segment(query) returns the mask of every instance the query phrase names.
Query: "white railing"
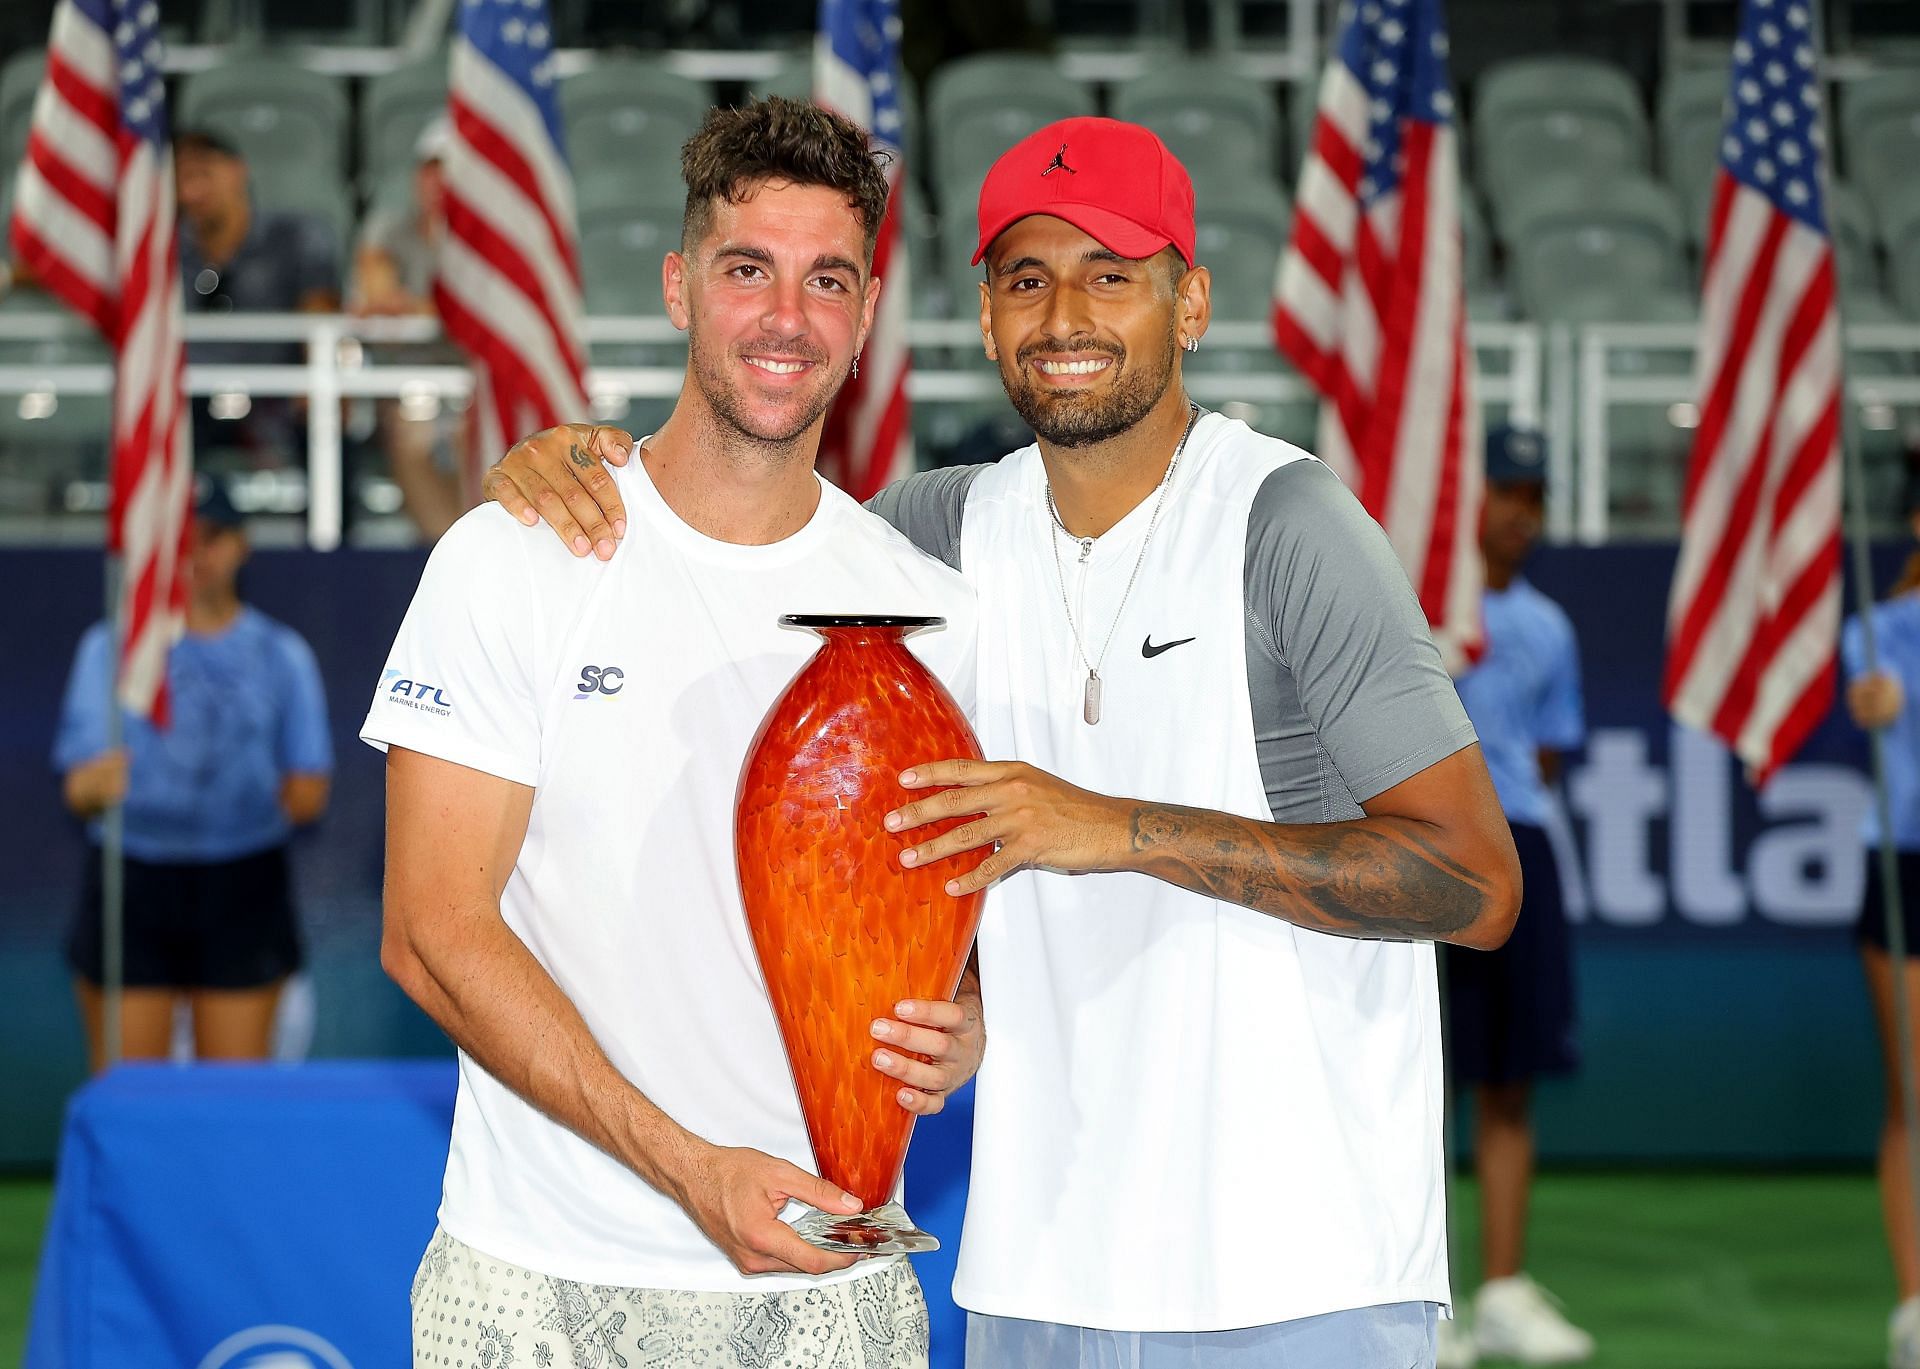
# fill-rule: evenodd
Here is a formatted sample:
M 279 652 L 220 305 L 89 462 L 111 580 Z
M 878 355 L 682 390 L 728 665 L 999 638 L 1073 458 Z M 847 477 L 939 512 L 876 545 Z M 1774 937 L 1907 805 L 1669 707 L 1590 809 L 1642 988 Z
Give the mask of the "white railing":
M 431 319 L 365 319 L 341 315 L 255 314 L 223 316 L 189 315 L 186 326 L 189 342 L 231 342 L 305 346 L 305 363 L 196 363 L 186 369 L 188 394 L 307 397 L 307 542 L 315 549 L 332 550 L 342 541 L 344 495 L 340 401 L 351 397 L 398 398 L 430 394 L 446 399 L 466 397 L 472 386 L 465 367 L 386 360 L 369 345 L 435 342 L 442 334 Z M 1482 368 L 1482 402 L 1505 405 L 1518 421 L 1539 423 L 1542 416 L 1543 349 L 1539 329 L 1527 324 L 1475 323 L 1470 338 L 1484 360 L 1503 363 Z M 1254 374 L 1190 373 L 1187 386 L 1197 400 L 1215 407 L 1308 402 L 1315 396 L 1303 378 L 1278 368 Z M 97 361 L 89 364 L 0 363 L 0 403 L 12 396 L 106 395 L 112 388 L 112 367 Z M 623 412 L 626 401 L 677 396 L 685 371 L 678 366 L 594 366 L 589 372 L 589 392 L 602 416 Z M 942 358 L 933 364 L 916 364 L 908 376 L 908 395 L 917 404 L 975 403 L 1003 397 L 998 377 L 985 365 L 956 368 Z M 590 318 L 585 326 L 589 343 L 677 344 L 683 338 L 664 317 Z M 87 337 L 84 325 L 62 314 L 0 314 L 0 342 Z M 909 326 L 909 343 L 918 351 L 942 353 L 979 347 L 978 325 L 971 321 L 918 320 Z M 1221 323 L 1208 330 L 1206 347 L 1273 357 L 1272 333 L 1264 323 Z
M 1552 452 L 1573 458 L 1557 464 L 1550 493 L 1549 535 L 1590 545 L 1607 542 L 1612 531 L 1611 410 L 1623 406 L 1664 406 L 1676 428 L 1689 429 L 1698 421 L 1696 381 L 1692 372 L 1698 328 L 1689 323 L 1588 325 L 1576 331 L 1559 324 L 1549 330 L 1549 406 L 1557 421 L 1550 427 Z M 1861 375 L 1850 364 L 1847 391 L 1860 426 L 1873 432 L 1897 427 L 1896 408 L 1920 408 L 1920 325 L 1876 323 L 1845 326 L 1846 354 L 1850 361 L 1865 354 L 1891 354 L 1906 375 Z M 1614 359 L 1621 352 L 1670 354 L 1676 364 L 1661 373 L 1615 374 Z M 1670 472 L 1677 492 L 1685 477 L 1684 468 Z

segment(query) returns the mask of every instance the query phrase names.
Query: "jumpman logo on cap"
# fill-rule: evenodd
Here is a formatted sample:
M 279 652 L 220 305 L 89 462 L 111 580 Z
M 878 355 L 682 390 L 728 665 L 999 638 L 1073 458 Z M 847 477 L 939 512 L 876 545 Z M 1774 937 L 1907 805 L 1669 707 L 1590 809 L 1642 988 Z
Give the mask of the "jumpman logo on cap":
M 1077 171 L 1066 163 L 1064 159 L 1067 144 L 1063 143 L 1051 162 L 1041 173 L 1043 177 L 1050 174 L 1056 170 L 1063 170 L 1072 175 L 1077 175 Z

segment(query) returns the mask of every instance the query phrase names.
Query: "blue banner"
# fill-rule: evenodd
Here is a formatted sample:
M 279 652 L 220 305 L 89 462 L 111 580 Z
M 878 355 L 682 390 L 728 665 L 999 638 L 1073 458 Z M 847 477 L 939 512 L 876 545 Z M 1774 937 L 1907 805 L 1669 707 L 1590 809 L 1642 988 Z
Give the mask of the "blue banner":
M 1671 728 L 1658 706 L 1665 598 L 1674 549 L 1662 545 L 1543 549 L 1528 576 L 1569 611 L 1580 639 L 1590 743 L 1568 761 L 1558 842 L 1571 885 L 1585 1070 L 1542 1092 L 1540 1145 L 1547 1158 L 1774 1161 L 1860 1159 L 1872 1153 L 1879 1100 L 1879 1064 L 1850 933 L 1864 868 L 1857 823 L 1869 800 L 1863 738 L 1842 718 L 1831 719 L 1763 794 L 1752 793 L 1716 742 Z M 78 895 L 81 831 L 63 812 L 46 756 L 72 648 L 100 605 L 100 558 L 88 552 L 0 550 L 5 583 L 33 586 L 7 605 L 8 668 L 0 674 L 0 859 L 10 876 L 0 919 L 0 1067 L 11 1086 L 0 1098 L 0 1167 L 45 1167 L 52 1159 L 62 1102 L 84 1075 L 83 1051 L 60 945 Z M 332 809 L 316 831 L 296 841 L 294 865 L 316 996 L 312 1053 L 319 1056 L 446 1054 L 444 1039 L 382 975 L 377 964 L 383 763 L 354 735 L 424 558 L 417 552 L 260 552 L 244 574 L 246 597 L 306 635 L 324 668 L 338 767 Z M 1905 549 L 1886 547 L 1879 562 L 1885 584 Z

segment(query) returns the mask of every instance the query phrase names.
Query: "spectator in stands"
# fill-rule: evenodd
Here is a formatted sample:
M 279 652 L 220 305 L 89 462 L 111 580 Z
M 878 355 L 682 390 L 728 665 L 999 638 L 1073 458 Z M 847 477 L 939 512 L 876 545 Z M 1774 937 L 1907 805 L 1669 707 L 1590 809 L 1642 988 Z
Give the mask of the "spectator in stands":
M 217 485 L 207 484 L 197 504 L 189 558 L 186 636 L 172 649 L 166 672 L 172 717 L 164 729 L 134 716 L 123 718 L 123 743 L 114 748 L 109 737 L 110 698 L 115 670 L 113 634 L 106 623 L 95 624 L 82 638 L 70 674 L 52 756 L 69 810 L 90 823 L 94 846 L 68 950 L 94 1068 L 105 1062 L 102 1010 L 102 866 L 98 817 L 115 803 L 124 811 L 124 985 L 120 1045 L 125 1058 L 166 1057 L 176 1002 L 190 1004 L 196 1055 L 224 1059 L 265 1057 L 280 989 L 302 960 L 288 873 L 288 845 L 293 828 L 317 821 L 327 805 L 332 758 L 321 678 L 311 650 L 295 632 L 242 603 L 236 579 L 250 549 L 235 506 Z
M 1884 750 L 1889 806 L 1898 861 L 1906 958 L 1898 971 L 1905 976 L 1910 1002 L 1920 1000 L 1920 919 L 1914 912 L 1920 901 L 1920 711 L 1905 708 L 1907 696 L 1920 691 L 1920 551 L 1915 549 L 1888 598 L 1871 611 L 1878 670 L 1866 672 L 1865 623 L 1857 616 L 1847 621 L 1841 651 L 1848 682 L 1846 704 L 1853 721 L 1863 728 L 1885 729 Z M 1884 1216 L 1900 1300 L 1889 1321 L 1890 1369 L 1920 1369 L 1920 1232 L 1916 1231 L 1913 1179 L 1906 1162 L 1910 1140 L 1899 1088 L 1900 1053 L 1893 1007 L 1893 976 L 1879 847 L 1881 838 L 1878 816 L 1870 807 L 1862 826 L 1866 875 L 1857 930 L 1886 1065 L 1885 1105 L 1878 1164 Z M 1915 537 L 1920 539 L 1920 470 L 1909 469 L 1904 511 Z
M 1483 1284 L 1473 1300 L 1473 1321 L 1442 1324 L 1440 1369 L 1467 1369 L 1480 1355 L 1531 1364 L 1577 1364 L 1593 1355 L 1593 1338 L 1568 1322 L 1552 1299 L 1523 1272 L 1528 1200 L 1533 1175 L 1532 1084 L 1538 1078 L 1569 1073 L 1578 1065 L 1569 931 L 1562 906 L 1560 874 L 1546 831 L 1561 752 L 1582 744 L 1585 731 L 1577 647 L 1568 615 L 1519 574 L 1542 529 L 1545 443 L 1538 432 L 1502 426 L 1487 435 L 1487 492 L 1480 536 L 1486 575 L 1484 657 L 1458 683 L 1458 692 L 1477 733 L 1520 858 L 1524 888 L 1521 914 L 1507 944 L 1491 953 L 1444 946 L 1452 1066 L 1457 1080 L 1472 1086 L 1476 1167 L 1481 1185 Z
M 427 126 L 417 143 L 411 202 L 404 210 L 377 207 L 369 213 L 355 250 L 350 306 L 358 314 L 377 316 L 434 316 L 432 288 L 445 227 L 443 161 L 452 130 L 442 117 Z M 379 442 L 388 457 L 390 476 L 402 492 L 407 513 L 425 539 L 436 540 L 471 504 L 461 491 L 459 474 L 469 438 L 461 415 L 435 403 L 433 414 L 410 418 L 401 400 L 382 400 L 378 407 Z M 458 353 L 443 343 L 389 350 L 395 359 L 436 365 L 459 361 Z
M 339 249 L 331 229 L 316 216 L 261 210 L 251 197 L 247 164 L 238 149 L 216 133 L 184 129 L 173 140 L 180 227 L 179 252 L 186 308 L 191 312 L 336 312 L 340 305 Z M 193 399 L 195 446 L 200 454 L 236 449 L 244 454 L 242 464 L 261 469 L 305 462 L 304 405 L 282 397 L 220 396 Z M 242 364 L 300 364 L 306 356 L 298 343 L 197 342 L 189 346 L 190 361 Z

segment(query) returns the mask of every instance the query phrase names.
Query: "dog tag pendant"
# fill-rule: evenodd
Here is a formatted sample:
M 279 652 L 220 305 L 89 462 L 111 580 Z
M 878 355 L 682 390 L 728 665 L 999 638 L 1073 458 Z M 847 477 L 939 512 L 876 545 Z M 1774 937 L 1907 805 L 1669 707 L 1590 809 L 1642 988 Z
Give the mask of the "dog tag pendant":
M 1100 722 L 1102 683 L 1096 671 L 1089 671 L 1085 687 L 1083 706 L 1083 716 L 1086 723 L 1091 726 Z

